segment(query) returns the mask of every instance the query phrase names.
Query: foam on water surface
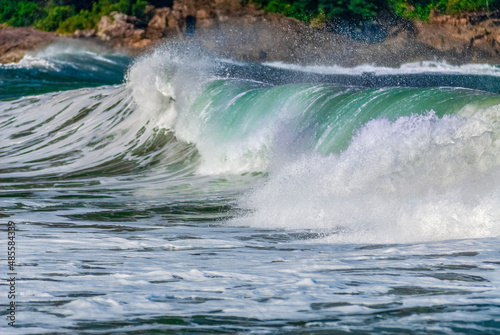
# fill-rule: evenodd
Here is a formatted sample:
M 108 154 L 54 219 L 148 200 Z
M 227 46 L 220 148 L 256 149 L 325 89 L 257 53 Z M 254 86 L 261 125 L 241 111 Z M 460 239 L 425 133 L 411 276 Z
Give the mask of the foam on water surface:
M 344 67 L 337 65 L 330 66 L 318 65 L 305 65 L 289 64 L 281 62 L 272 62 L 264 63 L 266 66 L 291 70 L 324 74 L 335 74 L 352 75 L 373 74 L 378 76 L 387 75 L 412 74 L 430 73 L 439 74 L 483 75 L 493 76 L 497 77 L 500 76 L 500 67 L 496 65 L 484 64 L 473 64 L 455 65 L 449 64 L 444 61 L 421 61 L 419 62 L 406 63 L 398 67 L 392 67 L 378 66 L 375 64 L 367 64 L 351 67 Z

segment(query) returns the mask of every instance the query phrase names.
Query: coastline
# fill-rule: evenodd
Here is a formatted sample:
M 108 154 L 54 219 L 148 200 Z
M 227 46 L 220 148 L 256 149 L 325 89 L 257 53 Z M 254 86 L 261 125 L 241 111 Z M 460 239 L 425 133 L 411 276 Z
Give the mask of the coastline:
M 63 41 L 69 38 L 86 41 L 134 56 L 146 53 L 159 45 L 170 41 L 179 42 L 191 41 L 221 56 L 241 61 L 294 63 L 305 65 L 337 65 L 350 67 L 365 64 L 396 67 L 404 63 L 431 60 L 444 61 L 450 64 L 481 63 L 500 64 L 500 13 L 453 16 L 431 16 L 430 22 L 409 21 L 403 20 L 378 23 L 385 36 L 381 41 L 373 43 L 357 41 L 343 34 L 331 32 L 324 27 L 311 27 L 300 21 L 277 14 L 266 13 L 252 5 L 242 5 L 239 0 L 203 1 L 175 1 L 172 8 L 155 8 L 150 22 L 140 22 L 136 18 L 119 13 L 103 16 L 96 30 L 80 31 L 66 35 L 44 32 L 31 28 L 21 28 L 1 27 L 0 32 L 0 63 L 18 62 L 27 53 L 41 48 L 56 41 Z

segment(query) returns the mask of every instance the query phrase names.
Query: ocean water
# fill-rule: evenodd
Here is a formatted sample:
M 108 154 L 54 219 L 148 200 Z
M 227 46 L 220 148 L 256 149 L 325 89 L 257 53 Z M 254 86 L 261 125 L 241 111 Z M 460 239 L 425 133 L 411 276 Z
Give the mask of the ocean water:
M 407 64 L 395 69 L 371 65 L 349 68 L 274 63 L 254 64 L 223 59 L 191 45 L 168 45 L 137 59 L 80 46 L 55 45 L 25 57 L 20 63 L 0 66 L 0 214 L 2 229 L 1 333 L 15 334 L 60 333 L 131 334 L 156 333 L 363 334 L 500 334 L 500 67 L 490 65 L 452 65 L 435 61 Z M 8 326 L 7 221 L 16 222 L 16 328 Z

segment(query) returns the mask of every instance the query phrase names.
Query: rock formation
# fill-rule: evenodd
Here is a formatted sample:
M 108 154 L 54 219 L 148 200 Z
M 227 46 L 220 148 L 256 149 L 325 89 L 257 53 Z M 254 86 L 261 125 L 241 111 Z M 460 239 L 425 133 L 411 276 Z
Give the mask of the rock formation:
M 500 64 L 500 13 L 463 15 L 459 17 L 445 16 L 432 16 L 429 23 L 387 19 L 377 23 L 384 31 L 383 38 L 375 43 L 365 43 L 353 40 L 344 34 L 333 32 L 318 21 L 311 26 L 292 18 L 284 17 L 278 14 L 266 13 L 252 4 L 244 4 L 239 0 L 174 0 L 172 7 L 156 8 L 148 6 L 150 22 L 144 22 L 134 17 L 115 12 L 101 18 L 95 30 L 76 31 L 71 37 L 101 40 L 114 48 L 125 50 L 135 55 L 166 41 L 191 40 L 225 57 L 254 61 L 278 61 L 314 64 L 335 64 L 350 66 L 366 63 L 393 66 L 412 61 L 440 59 L 451 63 L 484 62 Z M 17 61 L 28 50 L 51 42 L 57 35 L 26 28 L 0 30 L 0 62 Z
M 40 48 L 56 40 L 58 36 L 54 33 L 48 33 L 30 28 L 18 28 L 4 27 L 0 26 L 0 63 L 6 63 L 17 62 L 24 56 L 26 52 L 35 49 Z

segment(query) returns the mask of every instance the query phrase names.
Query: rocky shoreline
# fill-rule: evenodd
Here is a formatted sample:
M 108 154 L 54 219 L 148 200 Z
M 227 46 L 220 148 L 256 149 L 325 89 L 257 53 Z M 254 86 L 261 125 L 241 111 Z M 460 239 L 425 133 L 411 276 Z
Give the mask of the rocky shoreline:
M 147 23 L 117 12 L 102 17 L 95 30 L 78 31 L 70 35 L 60 35 L 38 31 L 31 28 L 17 28 L 1 27 L 0 32 L 0 63 L 18 62 L 27 52 L 38 49 L 53 42 L 70 38 L 88 40 L 135 56 L 151 50 L 160 44 L 170 41 L 191 41 L 217 53 L 223 57 L 248 61 L 278 61 L 305 64 L 354 66 L 367 63 L 385 66 L 398 66 L 403 63 L 426 60 L 442 60 L 451 64 L 478 63 L 500 64 L 500 13 L 454 16 L 431 16 L 430 22 L 426 23 L 401 20 L 380 22 L 378 26 L 383 29 L 384 38 L 375 44 L 356 41 L 343 34 L 333 32 L 323 25 L 309 26 L 300 21 L 276 14 L 266 13 L 252 5 L 244 5 L 238 0 L 176 0 L 171 8 L 149 8 L 151 19 Z

